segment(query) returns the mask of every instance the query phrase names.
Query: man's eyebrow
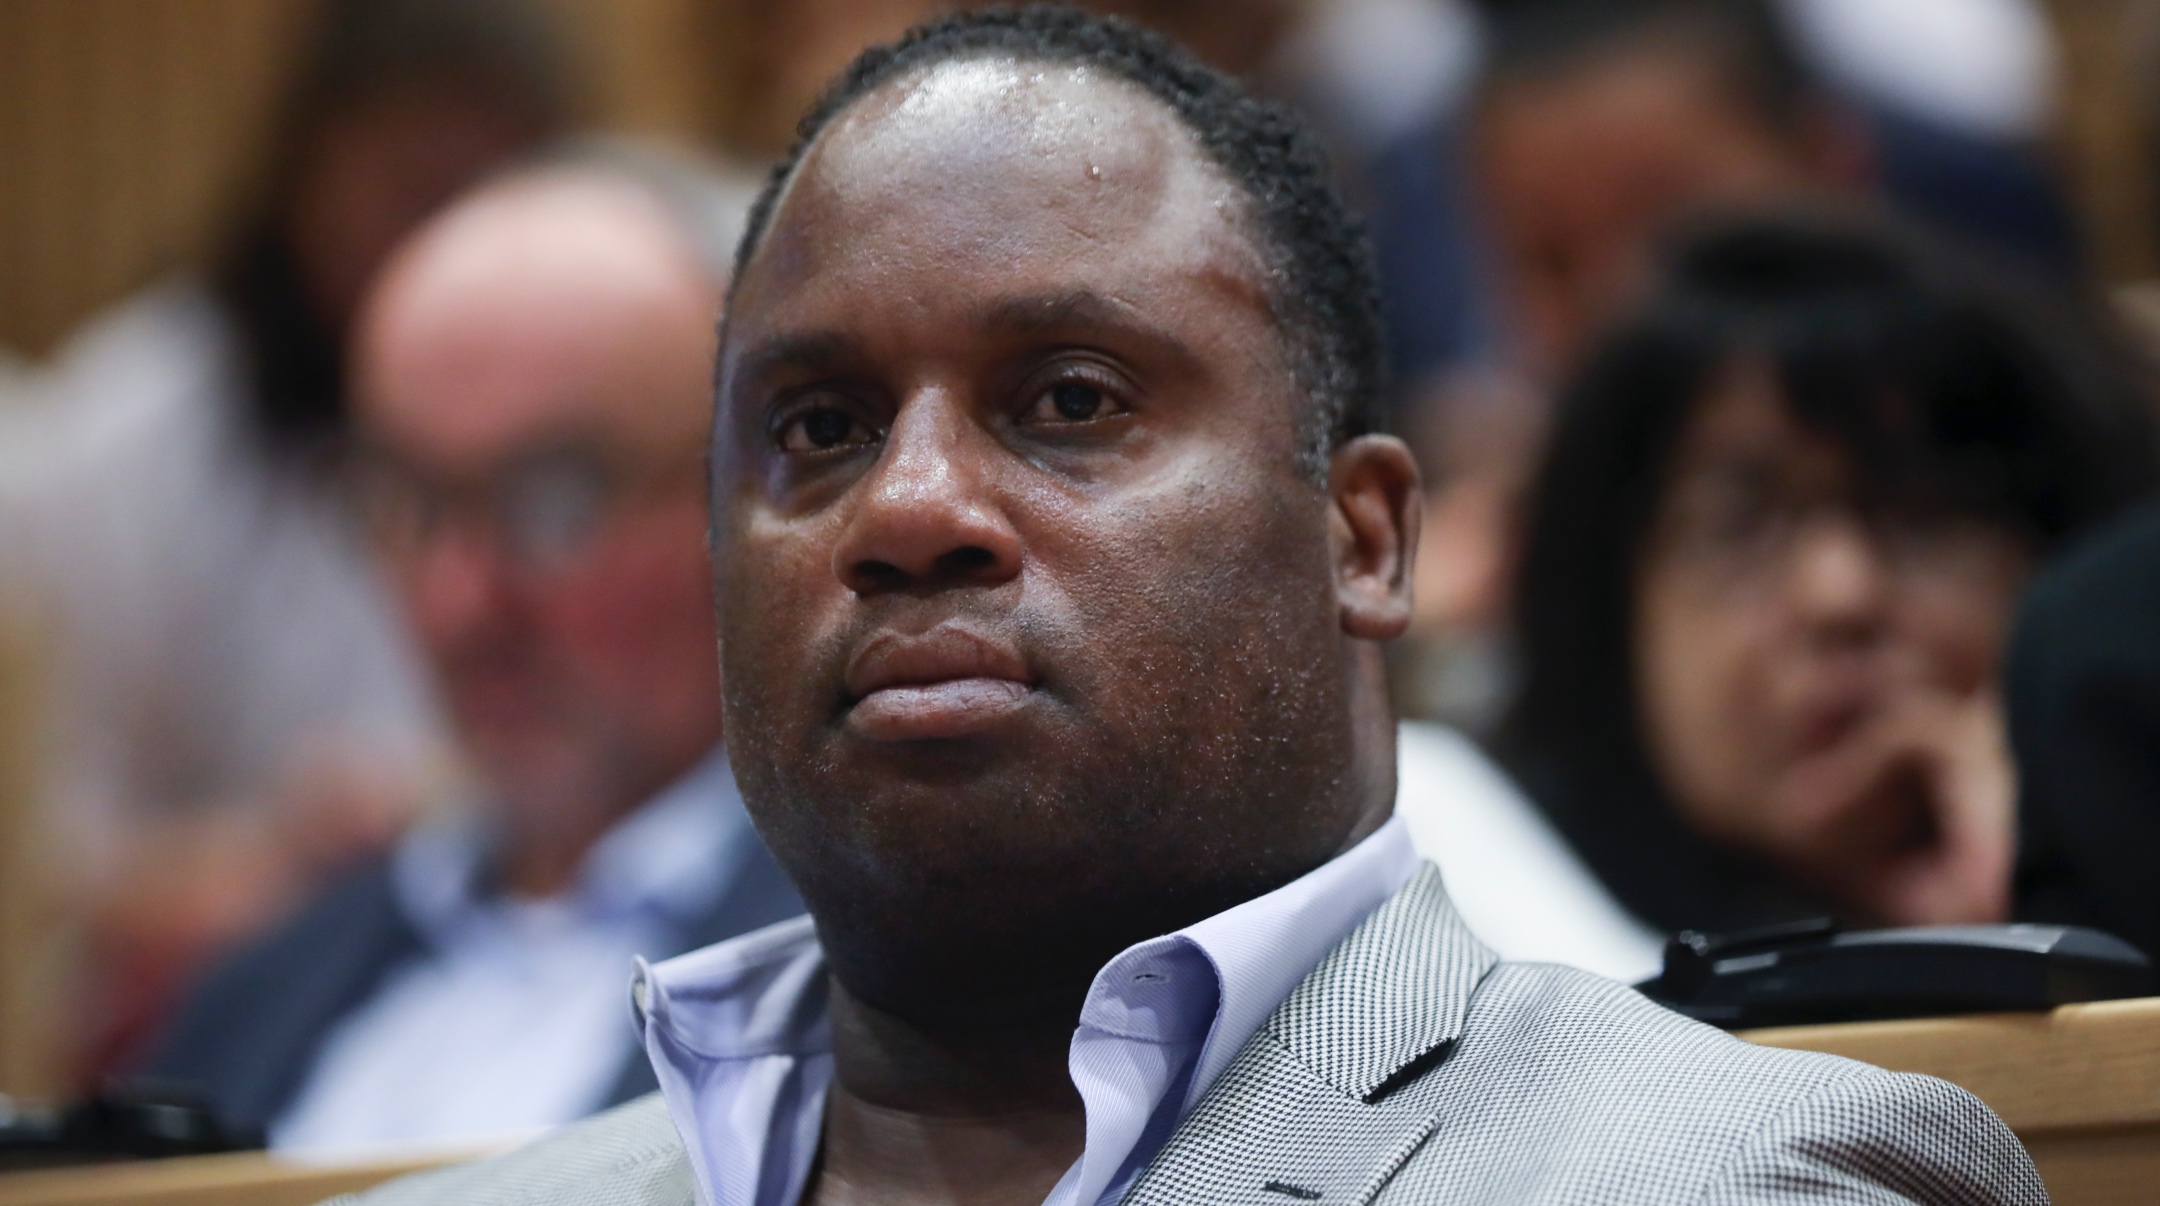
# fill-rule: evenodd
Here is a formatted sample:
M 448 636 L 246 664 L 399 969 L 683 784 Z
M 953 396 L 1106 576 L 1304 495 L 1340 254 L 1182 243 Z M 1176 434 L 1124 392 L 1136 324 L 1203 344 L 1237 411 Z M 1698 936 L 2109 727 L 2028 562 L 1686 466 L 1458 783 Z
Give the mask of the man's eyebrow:
M 983 314 L 982 325 L 999 333 L 1025 335 L 1052 328 L 1076 325 L 1127 325 L 1129 321 L 1114 302 L 1094 290 L 1076 289 L 1059 292 L 1002 299 L 989 305 Z
M 1154 352 L 1191 365 L 1197 358 L 1187 345 L 1164 328 L 1135 314 L 1131 308 L 1091 289 L 1075 289 L 1051 293 L 1002 299 L 986 307 L 980 320 L 983 328 L 999 335 L 1021 337 L 1064 333 L 1111 332 L 1142 343 Z
M 738 357 L 732 376 L 745 379 L 758 377 L 778 369 L 827 370 L 859 360 L 860 350 L 855 340 L 842 334 L 827 331 L 777 335 L 754 345 Z

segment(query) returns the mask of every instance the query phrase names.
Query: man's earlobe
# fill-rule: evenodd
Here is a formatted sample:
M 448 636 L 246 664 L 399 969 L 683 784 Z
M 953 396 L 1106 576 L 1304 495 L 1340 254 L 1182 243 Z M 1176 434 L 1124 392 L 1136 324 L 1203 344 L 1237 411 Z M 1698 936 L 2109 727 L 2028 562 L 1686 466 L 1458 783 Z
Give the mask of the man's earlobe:
M 1332 455 L 1329 478 L 1331 497 L 1330 531 L 1340 623 L 1347 636 L 1377 641 L 1399 637 L 1408 627 L 1412 611 L 1412 578 L 1423 505 L 1419 471 L 1407 445 L 1393 436 L 1368 435 L 1346 442 Z

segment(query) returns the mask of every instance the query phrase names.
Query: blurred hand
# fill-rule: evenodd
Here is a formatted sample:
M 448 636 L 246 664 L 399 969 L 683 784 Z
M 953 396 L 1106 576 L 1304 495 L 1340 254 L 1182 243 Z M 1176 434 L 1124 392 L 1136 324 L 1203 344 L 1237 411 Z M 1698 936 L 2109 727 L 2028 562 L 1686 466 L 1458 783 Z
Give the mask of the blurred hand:
M 1893 925 L 1992 923 L 2008 919 L 2015 843 L 2015 774 L 2006 748 L 1999 696 L 1992 689 L 1961 698 L 1935 690 L 1904 693 L 1899 704 L 1856 737 L 1797 767 L 1777 787 L 1773 813 L 1782 832 L 1776 844 L 1790 873 L 1824 893 L 1858 922 Z

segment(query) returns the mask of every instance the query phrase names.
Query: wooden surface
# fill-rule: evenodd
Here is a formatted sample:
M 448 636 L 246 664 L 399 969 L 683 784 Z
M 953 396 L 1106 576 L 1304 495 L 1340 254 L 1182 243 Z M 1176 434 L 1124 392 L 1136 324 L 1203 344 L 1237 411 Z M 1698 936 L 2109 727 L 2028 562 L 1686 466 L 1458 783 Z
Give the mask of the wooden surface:
M 199 258 L 258 175 L 280 90 L 296 70 L 319 0 L 0 0 L 0 266 L 0 350 L 40 359 L 81 322 L 166 270 Z M 543 0 L 568 48 L 576 86 L 595 125 L 611 131 L 702 138 L 717 125 L 717 20 L 744 0 Z
M 0 582 L 0 1092 L 29 1100 L 51 1100 L 69 1095 L 76 1047 L 69 1014 L 79 999 L 79 935 L 68 910 L 42 800 L 45 699 L 44 631 L 30 608 L 20 605 Z
M 456 1162 L 463 1157 L 440 1156 L 338 1166 L 294 1164 L 260 1152 L 252 1152 L 5 1174 L 0 1174 L 0 1206 L 308 1206 L 330 1196 L 362 1190 L 402 1174 Z
M 2057 1206 L 2107 1206 L 2160 1201 L 2160 998 L 2066 1006 L 2051 1012 L 1783 1028 L 1748 1032 L 1743 1036 L 1765 1045 L 1830 1052 L 1897 1070 L 1927 1073 L 1960 1085 L 1982 1099 L 2015 1130 L 2033 1156 Z
M 2160 28 L 2160 11 L 2151 0 L 2046 0 L 2060 54 L 2055 145 L 2097 279 L 2114 286 L 2160 276 L 2160 228 L 2155 205 L 2153 95 L 2149 81 Z
M 1763 1045 L 1830 1052 L 1893 1069 L 1935 1075 L 1973 1091 L 2010 1124 L 2031 1151 L 2058 1206 L 2099 1206 L 2160 1201 L 2160 998 L 2066 1006 L 2052 1012 L 1784 1028 L 1747 1032 L 1742 1036 Z M 73 1169 L 0 1175 L 0 1206 L 304 1206 L 331 1195 L 362 1189 L 403 1173 L 454 1161 L 444 1156 L 365 1165 L 322 1167 L 289 1163 L 257 1152 Z

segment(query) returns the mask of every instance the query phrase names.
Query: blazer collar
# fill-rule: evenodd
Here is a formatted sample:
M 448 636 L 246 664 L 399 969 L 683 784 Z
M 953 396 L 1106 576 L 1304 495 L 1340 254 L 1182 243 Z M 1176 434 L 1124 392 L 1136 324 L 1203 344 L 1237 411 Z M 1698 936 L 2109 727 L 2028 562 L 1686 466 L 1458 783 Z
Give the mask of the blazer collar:
M 1367 1204 L 1437 1126 L 1449 1082 L 1429 1074 L 1463 1032 L 1472 994 L 1498 959 L 1469 932 L 1446 898 L 1437 869 L 1428 863 L 1320 963 L 1283 1002 L 1134 1183 L 1124 1199 L 1128 1206 L 1176 1206 L 1196 1200 L 1290 1206 L 1296 1201 Z
M 1447 898 L 1438 869 L 1428 862 L 1317 966 L 1276 1010 L 1266 1027 L 1276 1040 L 1342 1093 L 1361 1100 L 1371 1099 L 1395 1078 L 1460 1036 L 1474 988 L 1498 960 L 1467 928 Z

